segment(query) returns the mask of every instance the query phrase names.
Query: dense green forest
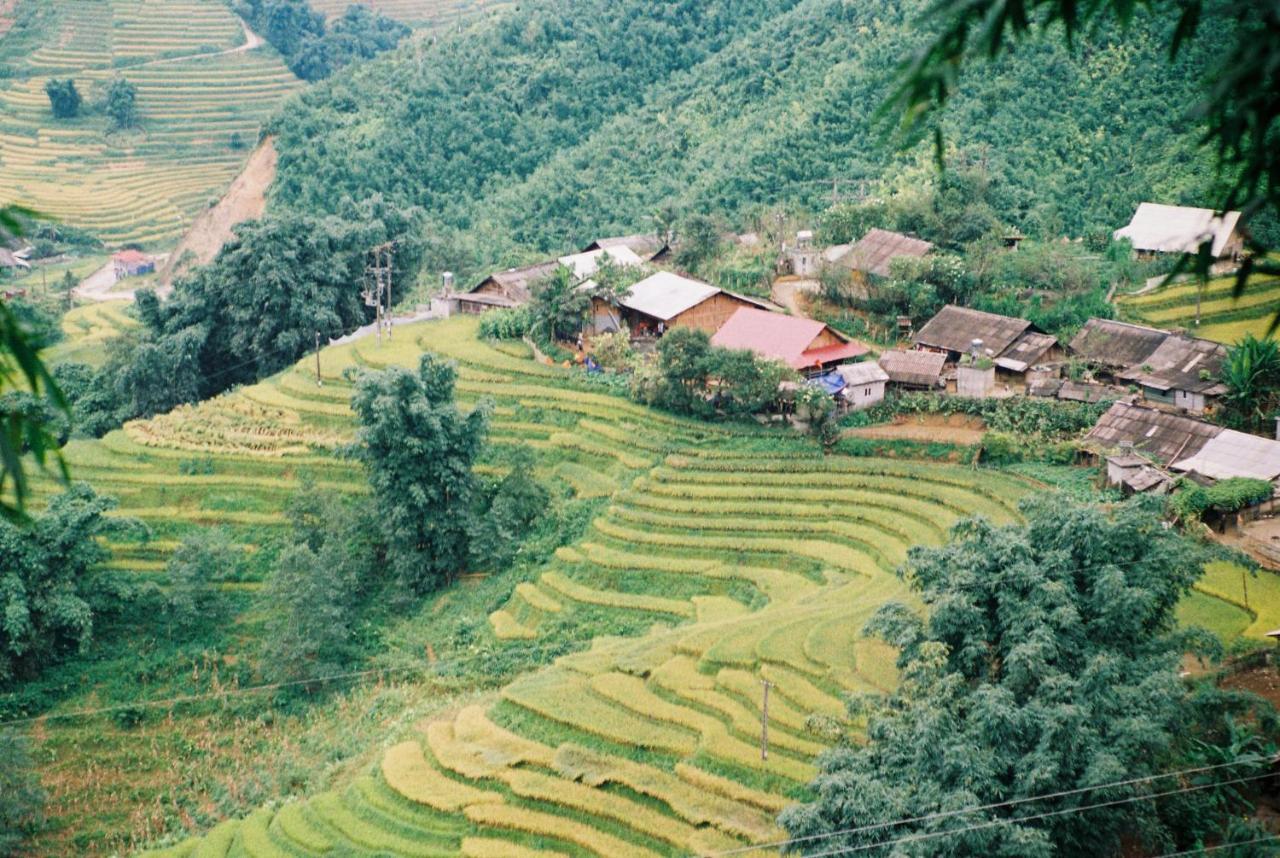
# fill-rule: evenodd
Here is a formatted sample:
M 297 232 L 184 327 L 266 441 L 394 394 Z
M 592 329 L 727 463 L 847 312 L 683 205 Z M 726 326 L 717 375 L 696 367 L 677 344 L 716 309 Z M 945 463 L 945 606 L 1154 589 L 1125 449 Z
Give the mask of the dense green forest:
M 898 150 L 875 115 L 899 63 L 922 36 L 916 23 L 925 4 L 916 0 L 855 4 L 834 0 L 736 2 L 590 3 L 532 2 L 469 31 L 418 45 L 352 70 L 305 94 L 275 122 L 281 164 L 272 202 L 278 210 L 332 211 L 344 197 L 383 193 L 391 203 L 421 205 L 429 214 L 427 269 L 475 273 L 522 250 L 556 250 L 602 233 L 650 229 L 658 205 L 714 213 L 733 226 L 772 203 L 820 209 L 830 201 L 833 177 L 871 193 L 908 193 L 935 179 L 927 148 Z M 1006 223 L 1032 235 L 1097 235 L 1124 223 L 1139 199 L 1203 203 L 1213 180 L 1212 160 L 1195 146 L 1196 133 L 1180 115 L 1199 88 L 1203 68 L 1216 49 L 1212 30 L 1173 66 L 1160 49 L 1162 33 L 1140 21 L 1127 33 L 1099 32 L 1075 56 L 1051 39 L 1025 45 L 1013 58 L 973 70 L 945 119 L 947 143 L 990 172 L 995 207 Z

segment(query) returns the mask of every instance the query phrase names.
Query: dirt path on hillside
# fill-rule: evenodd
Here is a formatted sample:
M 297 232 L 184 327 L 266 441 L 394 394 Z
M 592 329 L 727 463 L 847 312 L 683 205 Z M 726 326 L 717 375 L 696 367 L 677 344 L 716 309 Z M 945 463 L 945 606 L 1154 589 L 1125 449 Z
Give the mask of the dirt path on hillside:
M 783 307 L 793 315 L 800 317 L 807 317 L 803 302 L 803 294 L 816 292 L 820 286 L 817 281 L 788 276 L 779 278 L 774 282 L 771 291 L 771 298 L 773 302 Z
M 975 445 L 980 443 L 987 429 L 981 420 L 963 415 L 926 415 L 918 417 L 910 416 L 902 418 L 901 422 L 847 430 L 844 436 L 879 439 L 895 439 L 928 442 L 937 442 L 961 445 Z
M 214 258 L 225 242 L 233 238 L 233 228 L 244 221 L 261 217 L 265 210 L 267 190 L 275 177 L 277 157 L 272 138 L 268 137 L 262 141 L 250 156 L 243 169 L 217 204 L 199 214 L 169 257 L 170 262 L 161 270 L 160 281 L 165 287 L 170 286 L 175 278 L 194 267 L 206 264 Z
M 115 289 L 114 287 L 120 282 L 116 275 L 113 261 L 109 260 L 104 265 L 83 279 L 72 291 L 73 297 L 84 300 L 98 302 L 129 300 L 134 300 L 136 289 Z M 172 287 L 162 285 L 155 290 L 160 297 L 166 296 Z M 157 266 L 163 265 L 169 257 L 163 253 L 155 256 Z
M 236 15 L 245 37 L 245 42 L 238 46 L 225 50 L 214 52 L 185 54 L 181 56 L 164 58 L 141 63 L 140 66 L 151 66 L 185 61 L 195 59 L 209 58 L 243 53 L 254 50 L 263 45 L 265 40 L 249 28 L 248 23 Z

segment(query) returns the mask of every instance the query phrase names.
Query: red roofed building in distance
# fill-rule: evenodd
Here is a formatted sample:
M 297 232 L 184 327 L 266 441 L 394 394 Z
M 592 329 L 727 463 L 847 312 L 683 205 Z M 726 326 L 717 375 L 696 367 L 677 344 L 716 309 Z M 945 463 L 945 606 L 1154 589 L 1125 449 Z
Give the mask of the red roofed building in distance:
M 137 250 L 129 249 L 117 252 L 112 256 L 113 264 L 117 278 L 121 278 L 151 273 L 155 271 L 155 262 L 153 258 Z
M 867 353 L 870 349 L 819 321 L 751 308 L 742 308 L 737 310 L 711 338 L 712 345 L 732 349 L 747 349 L 762 357 L 780 360 L 790 367 L 807 375 L 820 374 L 839 364 Z

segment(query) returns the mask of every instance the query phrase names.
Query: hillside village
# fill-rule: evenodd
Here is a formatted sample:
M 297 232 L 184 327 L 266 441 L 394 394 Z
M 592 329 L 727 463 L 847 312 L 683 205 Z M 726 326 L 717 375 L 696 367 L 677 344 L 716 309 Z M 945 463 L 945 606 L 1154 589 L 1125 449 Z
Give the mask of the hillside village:
M 888 858 L 1280 858 L 1280 165 L 1275 154 L 1280 26 L 1262 6 L 1001 0 L 936 5 L 923 0 L 696 0 L 0 0 L 0 726 L 0 856 L 204 858 L 619 858 L 867 855 Z
M 432 311 L 439 316 L 528 308 L 556 269 L 564 267 L 574 289 L 592 296 L 572 348 L 572 360 L 594 373 L 602 370 L 593 345 L 598 336 L 622 332 L 637 351 L 652 351 L 663 334 L 684 328 L 708 333 L 711 346 L 748 351 L 786 366 L 802 383 L 782 381 L 769 411 L 793 415 L 795 392 L 805 386 L 829 394 L 839 414 L 882 404 L 887 393 L 917 391 L 970 399 L 1026 397 L 1111 405 L 1079 439 L 1078 462 L 1105 461 L 1105 484 L 1126 494 L 1168 494 L 1183 485 L 1211 487 L 1224 480 L 1251 479 L 1272 483 L 1274 492 L 1237 509 L 1208 510 L 1220 530 L 1240 530 L 1250 553 L 1280 570 L 1280 528 L 1258 518 L 1273 511 L 1280 496 L 1280 414 L 1274 415 L 1274 437 L 1251 435 L 1210 422 L 1228 388 L 1221 379 L 1229 348 L 1181 329 L 1167 330 L 1106 318 L 1089 318 L 1071 340 L 1065 343 L 1026 320 L 949 304 L 915 330 L 911 318 L 901 318 L 898 342 L 876 350 L 822 323 L 791 314 L 776 303 L 730 292 L 677 271 L 675 249 L 652 234 L 600 238 L 573 254 L 491 274 L 466 291 L 447 291 L 433 302 Z M 1114 237 L 1130 243 L 1137 258 L 1189 252 L 1209 235 L 1213 272 L 1224 273 L 1239 265 L 1243 244 L 1236 230 L 1239 214 L 1143 202 L 1128 225 L 1115 229 Z M 789 251 L 783 246 L 778 274 L 816 278 L 821 268 L 852 271 L 865 290 L 890 277 L 894 259 L 925 257 L 933 245 L 915 237 L 872 227 L 857 243 L 814 248 L 812 231 L 799 231 Z M 602 267 L 629 269 L 631 286 L 604 296 L 593 278 Z

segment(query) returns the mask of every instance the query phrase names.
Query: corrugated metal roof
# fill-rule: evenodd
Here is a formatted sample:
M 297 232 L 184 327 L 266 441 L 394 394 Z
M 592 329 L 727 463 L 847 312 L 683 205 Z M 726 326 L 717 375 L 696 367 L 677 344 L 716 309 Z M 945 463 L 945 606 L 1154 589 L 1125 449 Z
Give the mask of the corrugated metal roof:
M 865 361 L 842 365 L 836 370 L 844 379 L 847 384 L 853 386 L 889 381 L 889 375 L 874 361 Z
M 1118 378 L 1160 390 L 1180 390 L 1215 395 L 1226 391 L 1218 378 L 1227 355 L 1226 347 L 1218 343 L 1171 333 L 1155 351 L 1137 365 L 1117 375 Z
M 737 309 L 711 338 L 712 345 L 734 349 L 748 349 L 762 356 L 777 359 L 796 369 L 812 366 L 816 362 L 828 362 L 865 353 L 866 348 L 833 331 L 843 342 L 839 345 L 809 350 L 810 346 L 827 327 L 824 323 L 815 320 L 791 316 L 748 307 Z
M 1069 348 L 1072 353 L 1093 363 L 1114 368 L 1126 368 L 1141 364 L 1160 346 L 1169 335 L 1166 331 L 1144 326 L 1100 318 L 1091 318 L 1070 342 Z
M 933 245 L 927 241 L 887 230 L 873 228 L 855 244 L 848 246 L 844 253 L 827 258 L 828 262 L 882 277 L 890 277 L 890 266 L 893 259 L 904 257 L 921 257 L 933 250 Z
M 710 298 L 721 291 L 716 287 L 706 283 L 677 275 L 671 272 L 660 271 L 634 284 L 620 303 L 625 307 L 655 318 L 667 321 Z
M 999 355 L 1011 346 L 1031 325 L 1029 321 L 948 304 L 923 326 L 913 339 L 913 343 L 960 353 L 968 353 L 973 339 L 982 339 L 984 350 L 989 350 L 994 355 Z
M 581 279 L 588 278 L 595 274 L 605 257 L 611 258 L 615 264 L 622 266 L 635 266 L 643 264 L 644 260 L 634 251 L 625 245 L 603 247 L 595 250 L 560 257 L 558 262 L 572 270 L 576 278 Z
M 882 353 L 879 358 L 879 365 L 886 371 L 890 380 L 896 383 L 927 387 L 935 386 L 938 382 L 945 364 L 946 356 L 938 352 L 890 350 Z
M 1086 436 L 1086 440 L 1105 450 L 1119 449 L 1126 441 L 1135 450 L 1150 456 L 1159 463 L 1163 464 L 1193 456 L 1201 450 L 1209 440 L 1223 431 L 1221 427 L 1188 417 L 1162 411 L 1148 406 L 1122 401 L 1113 404 Z
M 1280 478 L 1280 442 L 1232 430 L 1225 429 L 1201 447 L 1196 453 L 1173 464 L 1173 468 L 1180 471 L 1193 471 L 1217 479 L 1226 479 L 1234 477 L 1247 477 L 1271 481 Z
M 1113 232 L 1115 239 L 1128 238 L 1135 250 L 1151 252 L 1195 253 L 1202 242 L 1212 237 L 1212 253 L 1215 258 L 1221 256 L 1239 221 L 1240 213 L 1236 211 L 1225 212 L 1221 217 L 1211 209 L 1167 205 L 1143 202 L 1139 206 L 1128 225 Z

